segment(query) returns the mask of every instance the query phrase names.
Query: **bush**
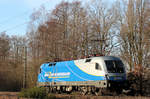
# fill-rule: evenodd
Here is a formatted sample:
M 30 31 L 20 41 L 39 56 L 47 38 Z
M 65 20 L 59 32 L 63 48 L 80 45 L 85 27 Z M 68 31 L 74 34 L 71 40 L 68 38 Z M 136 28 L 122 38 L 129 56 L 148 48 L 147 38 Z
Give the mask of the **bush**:
M 22 90 L 19 94 L 20 97 L 29 98 L 36 98 L 43 99 L 47 97 L 47 96 L 45 88 L 41 87 L 42 88 L 36 87 L 28 89 L 22 89 Z

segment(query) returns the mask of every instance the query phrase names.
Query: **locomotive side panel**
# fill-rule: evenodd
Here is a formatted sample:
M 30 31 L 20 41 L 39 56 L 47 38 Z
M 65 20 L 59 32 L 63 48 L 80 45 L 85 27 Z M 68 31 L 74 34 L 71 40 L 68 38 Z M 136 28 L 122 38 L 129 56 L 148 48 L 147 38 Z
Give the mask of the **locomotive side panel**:
M 58 62 L 54 65 L 49 66 L 48 64 L 45 64 L 41 66 L 41 72 L 38 76 L 38 83 L 42 85 L 46 84 L 51 85 L 53 84 L 58 85 L 83 85 L 81 86 L 86 85 L 90 85 L 97 86 L 102 84 L 98 83 L 102 81 L 106 87 L 106 80 L 105 82 L 106 78 L 105 79 L 104 75 L 93 75 L 89 73 L 87 73 L 79 68 L 79 67 L 75 65 L 74 61 L 66 61 L 64 62 Z

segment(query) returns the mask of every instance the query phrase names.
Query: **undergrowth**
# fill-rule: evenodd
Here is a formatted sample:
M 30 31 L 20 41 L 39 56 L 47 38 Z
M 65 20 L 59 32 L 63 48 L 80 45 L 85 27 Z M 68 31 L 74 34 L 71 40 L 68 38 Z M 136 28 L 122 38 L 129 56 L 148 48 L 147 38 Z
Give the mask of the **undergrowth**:
M 47 94 L 46 91 L 46 89 L 42 87 L 35 87 L 27 89 L 22 89 L 20 93 L 19 92 L 19 97 L 28 98 L 42 99 L 56 99 L 56 97 L 55 96 L 51 94 Z

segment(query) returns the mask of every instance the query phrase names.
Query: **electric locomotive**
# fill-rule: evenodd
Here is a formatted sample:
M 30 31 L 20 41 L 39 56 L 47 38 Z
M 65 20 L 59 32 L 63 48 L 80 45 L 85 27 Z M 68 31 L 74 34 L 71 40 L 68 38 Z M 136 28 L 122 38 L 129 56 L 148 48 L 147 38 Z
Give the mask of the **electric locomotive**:
M 41 87 L 41 86 L 45 87 L 51 92 L 74 92 L 72 91 L 80 92 L 83 94 L 91 94 L 93 93 L 97 95 L 100 95 L 106 92 L 106 91 L 113 92 L 121 92 L 124 87 L 124 85 L 126 82 L 126 72 L 125 67 L 123 63 L 120 58 L 112 56 L 101 56 L 97 57 L 92 57 L 83 59 L 66 61 L 52 62 L 48 62 L 41 65 L 39 74 L 38 75 L 37 85 Z

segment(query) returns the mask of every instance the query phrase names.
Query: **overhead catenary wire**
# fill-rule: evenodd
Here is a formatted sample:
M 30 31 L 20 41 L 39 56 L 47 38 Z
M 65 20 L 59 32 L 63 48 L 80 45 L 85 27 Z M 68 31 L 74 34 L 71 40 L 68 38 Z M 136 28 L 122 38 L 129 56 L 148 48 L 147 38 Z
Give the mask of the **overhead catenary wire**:
M 8 28 L 5 30 L 6 32 L 17 28 L 22 26 L 28 23 L 29 22 L 23 22 L 25 23 L 18 24 L 13 27 Z
M 26 11 L 21 14 L 14 16 L 3 21 L 0 21 L 0 28 L 2 24 L 5 24 L 17 18 L 19 18 L 25 15 L 30 11 L 28 10 Z M 13 30 L 26 24 L 30 22 L 23 22 L 23 23 L 15 25 L 15 26 L 5 29 L 2 31 L 0 33 L 5 32 L 12 30 Z M 50 1 L 48 0 L 46 1 L 41 4 L 40 5 L 40 6 L 48 3 Z M 35 9 L 34 7 L 33 9 Z
M 30 11 L 28 10 L 29 11 L 25 11 L 24 13 L 17 15 L 16 15 L 12 17 L 10 17 L 2 21 L 0 21 L 0 27 L 8 22 L 9 22 L 13 20 L 21 17 L 25 15 Z

